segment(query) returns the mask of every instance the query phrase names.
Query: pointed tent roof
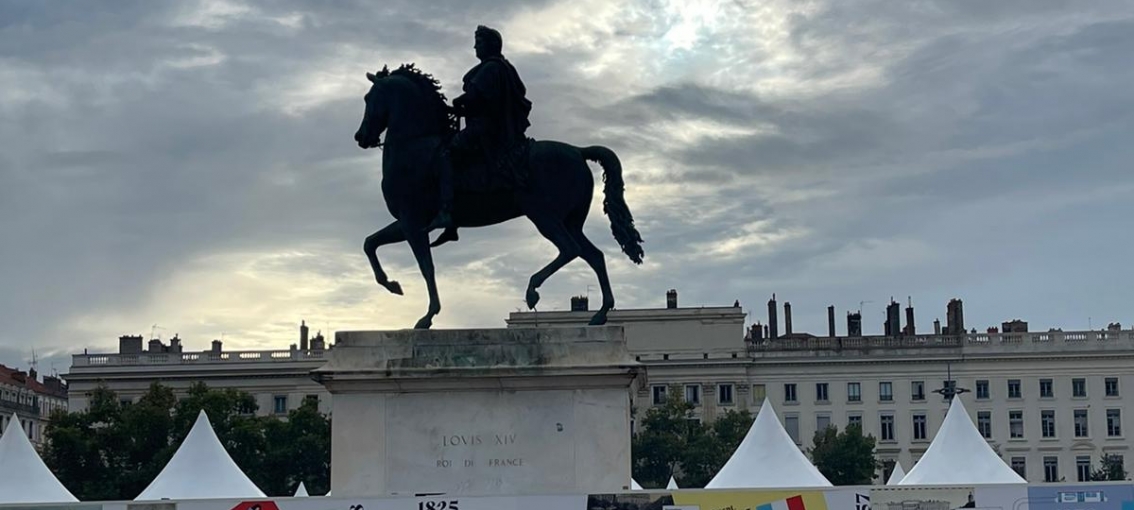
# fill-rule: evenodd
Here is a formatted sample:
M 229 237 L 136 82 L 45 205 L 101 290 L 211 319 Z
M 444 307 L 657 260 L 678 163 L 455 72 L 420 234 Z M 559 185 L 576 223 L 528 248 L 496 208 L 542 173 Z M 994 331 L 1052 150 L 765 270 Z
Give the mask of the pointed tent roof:
M 919 461 L 897 485 L 950 485 L 1027 483 L 996 454 L 976 428 L 958 395 L 953 400 L 940 429 Z
M 188 435 L 163 470 L 135 500 L 186 499 L 260 498 L 267 497 L 240 469 L 225 450 L 211 426 L 206 413 L 202 410 Z
M 896 461 L 892 472 L 890 476 L 886 482 L 886 485 L 896 485 L 903 479 L 906 474 L 905 470 L 898 461 Z
M 669 490 L 679 489 L 674 477 L 673 478 L 672 474 L 668 482 L 666 489 Z
M 7 427 L 0 439 L 0 504 L 79 502 L 76 498 L 63 486 L 38 455 L 19 423 L 19 418 L 14 413 Z
M 828 487 L 832 485 L 807 458 L 784 429 L 769 400 L 765 400 L 750 429 L 734 453 L 724 466 L 705 488 L 749 488 Z
M 309 497 L 308 493 L 303 482 L 301 481 L 293 497 Z
M 642 486 L 632 478 L 631 479 L 631 490 L 636 491 L 644 490 Z

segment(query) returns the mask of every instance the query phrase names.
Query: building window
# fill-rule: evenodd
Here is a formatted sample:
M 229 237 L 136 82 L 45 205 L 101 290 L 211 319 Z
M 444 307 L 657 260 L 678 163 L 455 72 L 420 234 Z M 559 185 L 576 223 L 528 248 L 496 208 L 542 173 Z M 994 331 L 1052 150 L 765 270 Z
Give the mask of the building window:
M 287 411 L 287 395 L 276 395 L 273 400 L 274 401 L 273 410 L 275 414 L 285 414 Z
M 1011 457 L 1010 464 L 1011 468 L 1020 476 L 1025 479 L 1027 479 L 1026 457 Z
M 889 402 L 893 400 L 893 390 L 892 383 L 888 381 L 884 381 L 879 383 L 879 400 L 885 402 Z
M 914 440 L 924 440 L 927 438 L 926 421 L 926 415 L 922 413 L 913 414 L 913 436 Z
M 1040 379 L 1039 384 L 1040 398 L 1054 398 L 1053 385 L 1052 379 Z
M 1077 409 L 1073 411 L 1074 431 L 1075 437 L 1080 438 L 1089 437 L 1088 411 L 1085 409 Z
M 858 414 L 848 414 L 848 427 L 853 426 L 858 426 L 861 430 L 862 426 L 862 415 Z
M 656 385 L 652 387 L 652 401 L 653 405 L 662 405 L 666 403 L 667 397 L 667 387 L 663 385 Z
M 1106 412 L 1108 437 L 1122 437 L 1121 417 L 1121 413 L 1120 409 L 1107 409 Z
M 799 418 L 795 415 L 785 415 L 784 420 L 784 425 L 785 429 L 794 442 L 798 445 L 801 444 L 799 437 Z
M 882 441 L 894 441 L 894 415 L 880 415 L 880 436 Z
M 992 434 L 991 411 L 978 411 L 977 415 L 978 429 L 984 438 L 992 438 Z
M 1082 398 L 1087 397 L 1087 383 L 1085 378 L 1073 378 L 1072 383 L 1073 397 Z
M 888 481 L 893 472 L 896 464 L 896 460 L 884 460 L 882 466 L 883 470 L 882 475 L 882 481 Z
M 733 384 L 720 384 L 718 387 L 718 403 L 724 405 L 729 405 L 733 404 Z
M 915 401 L 924 401 L 925 399 L 924 381 L 913 381 L 911 384 L 911 399 Z
M 1024 424 L 1023 411 L 1018 410 L 1009 412 L 1010 438 L 1017 439 L 1025 437 L 1024 432 Z
M 1117 397 L 1120 395 L 1119 390 L 1119 382 L 1118 378 L 1114 377 L 1109 377 L 1105 379 L 1105 396 L 1110 397 Z
M 821 432 L 827 429 L 831 424 L 831 419 L 829 415 L 822 414 L 816 416 L 816 431 Z
M 1044 482 L 1056 482 L 1059 480 L 1058 471 L 1058 458 L 1053 456 L 1046 456 L 1043 458 L 1044 474 Z
M 856 382 L 851 382 L 847 384 L 848 402 L 861 402 L 861 387 L 860 383 Z
M 1056 433 L 1055 410 L 1041 410 L 1041 434 L 1043 438 L 1056 438 Z
M 976 389 L 975 391 L 977 399 L 990 399 L 989 380 L 977 380 L 976 383 Z
M 815 390 L 816 394 L 815 400 L 821 402 L 825 402 L 829 401 L 828 388 L 828 383 L 816 383 Z
M 1007 391 L 1009 399 L 1018 399 L 1022 398 L 1021 391 L 1021 381 L 1017 379 L 1007 380 Z
M 684 388 L 685 398 L 686 402 L 695 405 L 700 405 L 701 401 L 700 396 L 700 385 L 686 385 Z
M 1091 465 L 1090 456 L 1076 456 L 1076 464 L 1077 480 L 1080 482 L 1090 481 L 1091 469 Z
M 750 395 L 758 408 L 762 404 L 766 397 L 766 388 L 764 384 L 754 384 L 750 386 Z
M 797 399 L 796 384 L 792 383 L 785 383 L 784 386 L 784 403 L 794 403 L 798 401 Z

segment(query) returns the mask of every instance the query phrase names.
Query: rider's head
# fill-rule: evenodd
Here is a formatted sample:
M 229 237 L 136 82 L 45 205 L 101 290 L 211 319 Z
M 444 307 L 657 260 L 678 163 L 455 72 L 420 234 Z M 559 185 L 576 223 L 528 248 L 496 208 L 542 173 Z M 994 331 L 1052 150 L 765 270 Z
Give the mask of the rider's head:
M 492 57 L 501 55 L 502 49 L 502 38 L 499 32 L 491 28 L 482 25 L 477 28 L 475 35 L 475 46 L 476 56 L 482 60 Z

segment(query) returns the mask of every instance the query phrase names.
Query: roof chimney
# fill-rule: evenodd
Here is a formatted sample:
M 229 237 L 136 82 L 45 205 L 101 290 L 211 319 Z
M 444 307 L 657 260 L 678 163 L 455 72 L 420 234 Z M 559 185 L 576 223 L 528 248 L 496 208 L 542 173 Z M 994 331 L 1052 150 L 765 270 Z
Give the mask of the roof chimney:
M 37 377 L 38 375 L 37 371 L 35 367 L 30 367 L 28 373 L 29 380 L 38 381 Z
M 833 338 L 836 337 L 836 329 L 835 308 L 833 305 L 829 305 L 827 310 L 828 314 L 828 336 Z
M 790 302 L 785 302 L 784 306 L 785 320 L 785 335 L 789 336 L 793 334 L 791 307 Z
M 908 297 L 908 305 L 905 311 L 906 319 L 905 334 L 911 336 L 916 335 L 916 331 L 914 315 L 914 309 L 912 306 L 912 298 Z
M 772 297 L 768 302 L 768 313 L 769 317 L 768 320 L 769 334 L 768 339 L 773 340 L 779 337 L 778 332 L 778 319 L 777 314 L 778 314 L 776 298 L 774 292 Z
M 667 303 L 666 309 L 674 309 L 678 308 L 677 293 L 676 289 L 671 289 L 666 293 Z
M 584 312 L 589 310 L 589 298 L 586 296 L 575 296 L 571 298 L 570 305 L 570 310 L 573 312 Z
M 299 348 L 303 351 L 307 351 L 309 346 L 309 328 L 305 325 L 305 320 L 301 320 L 300 333 L 300 337 Z
M 170 340 L 169 348 L 170 352 L 181 353 L 182 351 L 181 339 L 179 337 L 176 333 Z
M 941 335 L 942 333 L 941 323 L 939 319 L 935 319 L 934 322 L 934 334 L 937 335 Z
M 861 320 L 861 312 L 853 312 L 855 313 L 848 312 L 847 319 L 847 328 L 848 330 L 847 337 L 862 337 Z
M 900 320 L 900 305 L 891 298 L 891 301 L 886 310 L 887 316 L 886 322 L 884 324 L 885 335 L 893 337 L 901 335 Z
M 137 354 L 143 352 L 142 342 L 144 338 L 140 335 L 124 335 L 119 337 L 120 342 L 119 345 L 119 354 Z
M 218 339 L 214 339 L 211 344 L 211 353 L 222 353 L 222 341 Z

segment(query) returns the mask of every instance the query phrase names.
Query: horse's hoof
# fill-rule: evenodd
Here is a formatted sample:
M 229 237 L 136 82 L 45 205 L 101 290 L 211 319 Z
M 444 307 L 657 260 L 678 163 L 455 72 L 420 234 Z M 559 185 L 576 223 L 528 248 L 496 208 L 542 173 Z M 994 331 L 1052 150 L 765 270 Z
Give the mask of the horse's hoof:
M 607 324 L 607 316 L 605 312 L 600 312 L 595 314 L 590 321 L 588 325 L 594 326 L 598 326 Z
M 432 324 L 431 318 L 427 317 L 423 317 L 416 323 L 414 329 L 430 329 Z
M 539 292 L 532 288 L 529 288 L 526 294 L 526 303 L 530 310 L 535 308 L 540 299 Z
M 403 291 L 399 283 L 391 280 L 385 283 L 381 283 L 381 285 L 393 294 L 398 295 L 404 295 Z

